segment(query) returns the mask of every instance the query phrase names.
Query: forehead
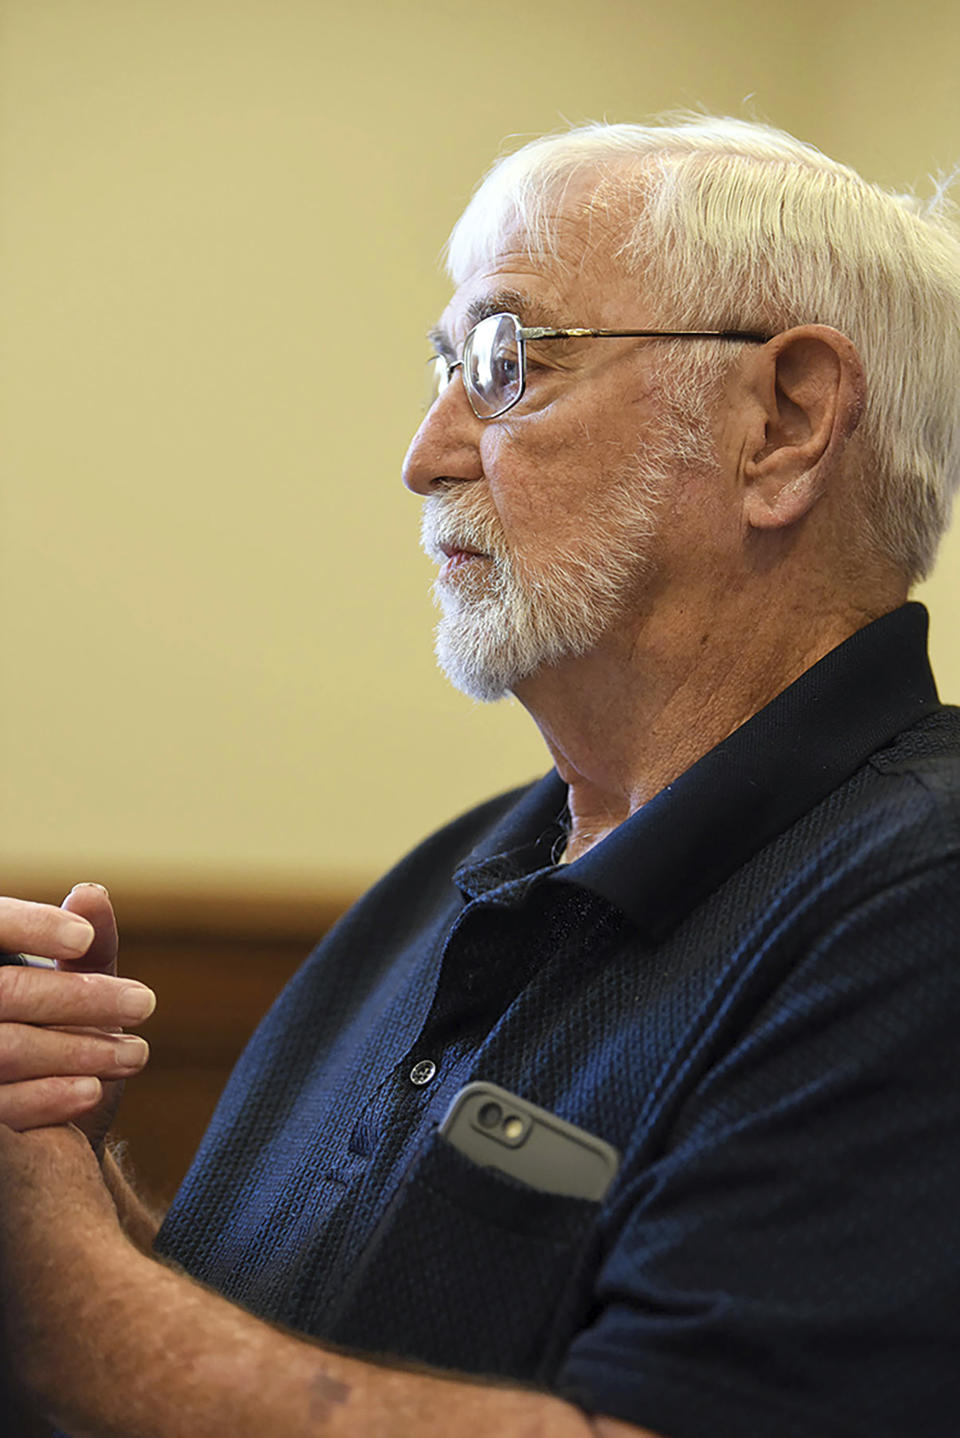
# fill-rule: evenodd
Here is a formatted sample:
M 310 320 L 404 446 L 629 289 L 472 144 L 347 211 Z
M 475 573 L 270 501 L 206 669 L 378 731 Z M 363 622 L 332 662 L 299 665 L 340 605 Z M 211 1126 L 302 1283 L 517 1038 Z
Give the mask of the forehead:
M 515 232 L 505 237 L 496 252 L 463 278 L 442 315 L 437 331 L 459 345 L 472 325 L 489 314 L 506 311 L 517 314 L 523 323 L 561 328 L 569 326 L 609 327 L 646 324 L 641 279 L 627 275 L 616 259 L 610 237 L 589 213 L 580 212 L 556 217 L 552 253 L 544 257 L 527 243 L 524 234 Z

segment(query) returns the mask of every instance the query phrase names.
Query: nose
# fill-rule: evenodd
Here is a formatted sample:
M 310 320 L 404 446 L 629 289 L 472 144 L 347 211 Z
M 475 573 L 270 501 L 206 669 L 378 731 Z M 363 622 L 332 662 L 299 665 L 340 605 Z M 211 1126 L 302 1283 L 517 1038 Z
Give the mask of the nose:
M 482 422 L 473 414 L 458 375 L 452 381 L 433 403 L 412 439 L 403 462 L 402 477 L 404 485 L 415 493 L 425 497 L 438 485 L 452 481 L 475 481 L 484 477 L 479 447 Z

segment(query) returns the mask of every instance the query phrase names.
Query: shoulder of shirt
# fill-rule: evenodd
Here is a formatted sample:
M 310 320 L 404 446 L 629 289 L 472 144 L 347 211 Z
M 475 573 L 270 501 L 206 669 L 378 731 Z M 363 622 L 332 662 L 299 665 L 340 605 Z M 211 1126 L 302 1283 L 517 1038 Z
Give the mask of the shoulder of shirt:
M 941 873 L 952 887 L 960 867 L 960 708 L 944 707 L 904 731 L 892 742 L 875 752 L 858 772 L 793 827 L 799 842 L 811 844 L 819 867 L 829 871 L 850 907 L 903 883 L 910 884 L 920 876 Z
M 894 742 L 870 756 L 869 767 L 888 782 L 880 786 L 887 802 L 898 806 L 901 824 L 906 828 L 935 821 L 940 832 L 940 839 L 948 851 L 960 849 L 960 707 L 945 706 L 902 733 Z

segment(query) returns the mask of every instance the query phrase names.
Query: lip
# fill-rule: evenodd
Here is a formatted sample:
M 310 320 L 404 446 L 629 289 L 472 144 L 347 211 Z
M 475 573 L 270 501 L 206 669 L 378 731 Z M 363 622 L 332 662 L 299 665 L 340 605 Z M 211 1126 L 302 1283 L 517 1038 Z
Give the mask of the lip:
M 445 556 L 445 561 L 441 568 L 439 577 L 443 579 L 448 577 L 462 565 L 478 559 L 486 559 L 490 557 L 483 553 L 455 543 L 441 543 L 438 547 L 439 551 Z
M 441 542 L 438 546 L 439 550 L 449 559 L 461 555 L 469 557 L 487 557 L 480 551 L 475 551 L 471 547 L 455 541 L 449 542 Z

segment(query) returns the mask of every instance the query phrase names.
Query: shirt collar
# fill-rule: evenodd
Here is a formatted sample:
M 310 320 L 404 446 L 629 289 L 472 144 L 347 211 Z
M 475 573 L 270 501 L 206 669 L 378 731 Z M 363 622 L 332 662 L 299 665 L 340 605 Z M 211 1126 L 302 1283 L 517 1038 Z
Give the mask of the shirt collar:
M 851 776 L 877 750 L 940 705 L 926 653 L 928 615 L 922 604 L 909 603 L 868 625 L 837 647 L 581 858 L 563 868 L 551 869 L 562 834 L 567 789 L 554 771 L 524 791 L 453 877 L 467 899 L 498 891 L 500 900 L 521 899 L 531 884 L 549 876 L 549 882 L 580 886 L 615 905 L 654 938 L 663 934 L 764 846 Z
M 922 604 L 909 603 L 866 626 L 837 647 L 581 858 L 553 875 L 551 881 L 578 884 L 609 900 L 654 936 L 664 933 L 759 850 L 844 782 L 876 751 L 940 705 L 926 650 L 928 615 Z

